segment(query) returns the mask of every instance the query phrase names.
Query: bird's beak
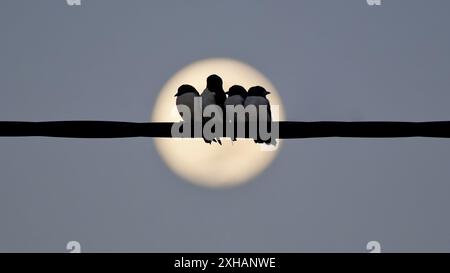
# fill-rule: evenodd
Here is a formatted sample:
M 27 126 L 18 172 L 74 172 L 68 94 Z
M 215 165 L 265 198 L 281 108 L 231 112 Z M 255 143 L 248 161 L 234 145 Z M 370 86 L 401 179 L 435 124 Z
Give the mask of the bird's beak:
M 178 93 L 177 93 L 173 96 L 176 97 L 178 96 Z
M 271 93 L 272 92 L 266 91 L 266 95 Z

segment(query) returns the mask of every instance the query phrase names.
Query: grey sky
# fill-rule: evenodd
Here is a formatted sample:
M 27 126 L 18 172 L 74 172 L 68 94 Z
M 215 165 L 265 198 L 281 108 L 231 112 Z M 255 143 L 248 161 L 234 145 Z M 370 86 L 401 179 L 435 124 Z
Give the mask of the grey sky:
M 212 57 L 231 57 L 248 63 L 265 74 L 280 91 L 288 120 L 391 120 L 414 121 L 450 119 L 450 67 L 449 0 L 384 0 L 381 7 L 370 7 L 362 0 L 248 1 L 154 1 L 82 0 L 82 7 L 68 7 L 64 1 L 5 0 L 0 7 L 0 120 L 72 120 L 76 119 L 148 121 L 160 87 L 180 68 L 196 60 Z M 65 244 L 71 240 L 81 241 L 83 251 L 364 251 L 367 241 L 380 240 L 383 251 L 450 251 L 450 168 L 450 142 L 440 139 L 316 139 L 287 141 L 274 163 L 250 183 L 228 190 L 213 190 L 192 185 L 174 175 L 160 159 L 150 139 L 90 140 L 35 138 L 22 139 L 2 138 L 0 144 L 0 251 L 65 251 Z

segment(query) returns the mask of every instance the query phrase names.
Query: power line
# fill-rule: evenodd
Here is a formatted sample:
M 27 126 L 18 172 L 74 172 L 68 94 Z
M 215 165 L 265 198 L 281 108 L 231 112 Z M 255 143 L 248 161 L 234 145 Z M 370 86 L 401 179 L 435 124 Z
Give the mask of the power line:
M 314 138 L 335 137 L 358 138 L 384 138 L 419 137 L 450 138 L 450 121 L 410 122 L 375 121 L 359 122 L 327 121 L 304 122 L 292 121 L 282 121 L 278 122 L 280 139 Z M 35 122 L 13 121 L 0 121 L 0 137 L 34 137 L 87 138 L 120 138 L 143 137 L 159 137 L 168 138 L 172 137 L 171 133 L 171 129 L 174 123 L 170 122 L 154 122 L 144 123 L 109 121 L 53 121 Z

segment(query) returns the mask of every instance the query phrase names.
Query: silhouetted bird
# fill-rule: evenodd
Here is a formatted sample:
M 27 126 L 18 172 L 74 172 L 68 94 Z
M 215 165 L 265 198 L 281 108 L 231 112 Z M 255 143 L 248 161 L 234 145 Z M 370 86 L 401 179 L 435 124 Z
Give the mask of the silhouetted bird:
M 223 82 L 221 78 L 217 75 L 214 74 L 207 77 L 207 86 L 205 90 L 201 93 L 202 101 L 202 109 L 204 110 L 207 106 L 211 105 L 215 105 L 219 107 L 222 111 L 222 116 L 218 116 L 219 120 L 223 123 L 223 118 L 224 104 L 226 97 L 225 91 L 223 89 Z M 203 127 L 207 121 L 212 118 L 203 118 Z M 211 143 L 211 140 L 204 138 L 205 142 Z M 222 143 L 218 138 L 217 142 Z M 214 138 L 213 141 L 217 141 Z
M 194 128 L 195 114 L 201 114 L 202 109 L 200 104 L 196 105 L 193 101 L 197 98 L 200 98 L 200 94 L 198 92 L 194 87 L 190 85 L 184 84 L 179 87 L 177 92 L 175 95 L 177 108 L 184 122 L 191 122 L 191 136 L 194 136 Z M 190 112 L 190 117 L 187 121 L 186 118 L 183 114 L 181 106 L 187 106 Z M 202 119 L 198 119 L 199 122 Z
M 244 87 L 243 87 L 239 85 L 233 85 L 226 94 L 228 95 L 228 97 L 225 101 L 225 109 L 227 105 L 228 106 L 233 106 L 235 107 L 240 105 L 244 107 L 244 103 L 247 96 L 247 92 Z M 238 125 L 237 127 L 238 122 L 245 122 L 245 116 L 236 113 L 232 116 L 227 118 L 227 122 L 230 123 L 230 122 L 234 124 L 234 135 L 232 136 L 232 140 L 234 141 L 238 135 L 237 133 Z M 245 135 L 246 134 L 242 134 L 238 136 L 240 136 L 244 137 Z M 238 109 L 235 110 L 238 111 Z
M 176 103 L 178 110 L 184 121 L 186 121 L 182 114 L 180 107 L 182 105 L 187 106 L 189 109 L 191 114 L 190 116 L 190 120 L 193 121 L 194 119 L 194 115 L 195 111 L 194 106 L 194 100 L 195 98 L 199 98 L 200 96 L 198 92 L 194 87 L 190 85 L 184 84 L 179 87 L 177 92 L 175 95 L 176 99 Z M 197 109 L 197 111 L 201 111 L 201 109 Z
M 270 139 L 265 141 L 262 140 L 259 135 L 259 120 L 266 121 L 268 124 L 268 129 L 272 119 L 270 105 L 270 103 L 266 97 L 271 92 L 266 91 L 264 87 L 258 86 L 254 86 L 249 89 L 247 96 L 245 100 L 244 106 L 252 105 L 256 106 L 257 113 L 256 120 L 254 120 L 258 122 L 258 136 L 255 140 L 256 143 L 264 143 L 269 144 L 274 141 Z M 260 109 L 259 111 L 259 106 L 267 106 L 267 116 L 261 116 Z
M 231 105 L 235 106 L 240 105 L 244 105 L 245 99 L 247 96 L 247 92 L 244 87 L 243 87 L 239 85 L 233 85 L 226 94 L 228 95 L 228 97 L 225 101 L 225 106 L 227 105 Z

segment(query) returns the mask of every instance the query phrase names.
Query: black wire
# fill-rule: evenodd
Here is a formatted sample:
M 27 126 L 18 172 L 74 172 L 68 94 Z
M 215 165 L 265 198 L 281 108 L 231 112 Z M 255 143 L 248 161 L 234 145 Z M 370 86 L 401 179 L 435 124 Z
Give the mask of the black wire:
M 357 122 L 326 121 L 310 122 L 301 122 L 283 121 L 279 123 L 279 139 L 312 138 L 337 137 L 366 138 L 387 138 L 410 137 L 425 137 L 446 138 L 450 138 L 450 121 L 412 122 L 393 122 L 379 121 Z M 134 123 L 130 122 L 104 121 L 56 121 L 34 122 L 0 121 L 0 137 L 30 137 L 34 136 L 49 137 L 74 138 L 118 138 L 141 137 L 163 137 L 170 138 L 173 123 L 167 122 Z

